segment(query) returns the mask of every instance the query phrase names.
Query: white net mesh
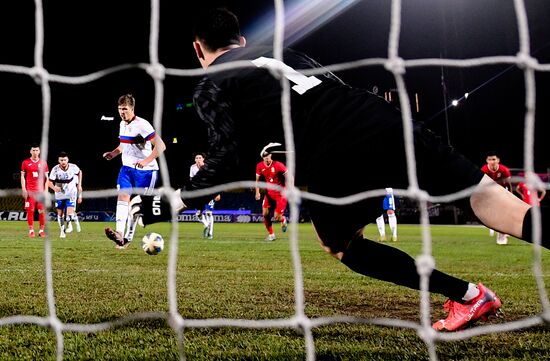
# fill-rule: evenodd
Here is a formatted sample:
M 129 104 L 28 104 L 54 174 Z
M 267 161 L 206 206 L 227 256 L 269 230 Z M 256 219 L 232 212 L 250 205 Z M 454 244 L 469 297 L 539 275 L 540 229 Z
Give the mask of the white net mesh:
M 52 272 L 52 245 L 49 237 L 45 241 L 45 264 L 48 310 L 49 315 L 45 317 L 19 315 L 0 319 L 0 325 L 33 324 L 50 328 L 55 332 L 57 343 L 57 359 L 63 359 L 64 332 L 98 332 L 145 319 L 165 319 L 179 337 L 180 358 L 185 359 L 183 336 L 185 328 L 237 327 L 254 329 L 271 328 L 286 328 L 300 330 L 304 335 L 307 359 L 312 361 L 316 358 L 313 329 L 325 325 L 340 323 L 357 323 L 398 327 L 415 330 L 428 347 L 430 359 L 437 360 L 436 341 L 461 340 L 484 334 L 523 329 L 550 321 L 550 308 L 542 275 L 540 239 L 540 212 L 534 211 L 535 254 L 533 267 L 543 311 L 540 315 L 500 324 L 475 327 L 462 332 L 445 334 L 435 332 L 431 326 L 428 280 L 435 263 L 432 252 L 427 203 L 449 202 L 470 196 L 472 189 L 435 198 L 418 187 L 414 152 L 411 107 L 404 77 L 406 69 L 425 67 L 450 67 L 465 68 L 499 64 L 515 64 L 523 70 L 525 85 L 524 167 L 527 173 L 534 172 L 535 71 L 550 71 L 550 65 L 541 64 L 531 55 L 527 16 L 524 1 L 514 0 L 514 6 L 519 34 L 519 51 L 516 56 L 493 56 L 459 60 L 438 58 L 406 60 L 400 57 L 399 40 L 401 33 L 401 0 L 392 0 L 391 21 L 387 58 L 371 58 L 330 65 L 325 68 L 333 71 L 372 66 L 382 66 L 395 77 L 402 113 L 406 144 L 407 171 L 410 188 L 393 190 L 397 196 L 406 196 L 419 201 L 423 241 L 423 252 L 417 259 L 417 266 L 421 279 L 420 323 L 394 319 L 381 318 L 333 317 L 309 318 L 305 312 L 304 290 L 297 229 L 300 200 L 307 199 L 334 204 L 345 204 L 385 194 L 384 189 L 370 191 L 339 199 L 303 192 L 296 188 L 287 189 L 291 217 L 290 234 L 294 276 L 294 316 L 283 319 L 251 320 L 241 319 L 184 319 L 178 310 L 176 287 L 177 278 L 178 232 L 177 222 L 173 223 L 169 247 L 168 280 L 169 313 L 150 312 L 127 315 L 112 322 L 86 324 L 64 323 L 57 317 Z M 159 0 L 151 0 L 149 63 L 123 64 L 82 76 L 67 76 L 50 74 L 43 64 L 44 40 L 44 25 L 42 1 L 36 0 L 35 27 L 34 67 L 0 64 L 0 72 L 29 75 L 40 85 L 42 97 L 42 117 L 43 123 L 41 143 L 43 159 L 48 157 L 48 141 L 50 129 L 51 83 L 57 83 L 73 85 L 90 83 L 114 73 L 130 69 L 138 69 L 146 72 L 154 82 L 154 127 L 160 130 L 163 111 L 165 77 L 195 77 L 205 74 L 202 69 L 179 69 L 165 68 L 159 61 Z M 290 152 L 287 157 L 287 165 L 291 175 L 295 172 L 294 142 L 291 130 L 289 85 L 284 76 L 280 76 L 283 92 L 282 112 L 286 147 Z M 284 4 L 282 0 L 275 0 L 274 54 L 276 59 L 282 60 L 284 25 Z M 238 188 L 253 187 L 255 182 L 238 182 L 183 195 L 193 197 Z M 251 66 L 247 61 L 210 67 L 208 73 L 235 67 Z M 117 195 L 114 190 L 87 192 L 89 198 Z M 161 174 L 170 174 L 163 155 L 160 162 Z M 534 189 L 542 185 L 534 178 L 526 177 Z M 0 197 L 18 193 L 10 190 L 0 190 Z M 165 188 L 170 191 L 169 177 L 163 177 Z M 272 72 L 281 75 L 284 69 L 275 67 Z M 315 71 L 304 73 L 314 75 Z

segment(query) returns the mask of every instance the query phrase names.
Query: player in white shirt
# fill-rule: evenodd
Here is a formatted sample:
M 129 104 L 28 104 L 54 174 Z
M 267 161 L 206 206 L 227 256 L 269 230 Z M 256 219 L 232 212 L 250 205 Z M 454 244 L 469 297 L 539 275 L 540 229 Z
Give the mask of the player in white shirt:
M 122 166 L 118 176 L 117 185 L 118 192 L 116 214 L 116 229 L 105 228 L 105 233 L 107 237 L 116 243 L 118 248 L 125 248 L 132 240 L 135 229 L 135 225 L 131 217 L 127 217 L 129 213 L 128 205 L 132 194 L 151 194 L 155 186 L 159 167 L 156 159 L 165 151 L 166 145 L 148 121 L 135 115 L 135 99 L 130 93 L 118 98 L 118 111 L 121 118 L 119 134 L 120 143 L 113 151 L 103 153 L 104 159 L 111 160 L 122 153 Z
M 386 194 L 383 201 L 383 208 L 387 215 L 388 219 L 388 223 L 392 232 L 392 241 L 397 241 L 397 219 L 395 213 L 395 199 L 393 193 L 393 188 L 386 188 Z M 385 233 L 385 226 L 384 213 L 380 217 L 376 218 L 376 221 L 379 232 L 380 238 L 378 238 L 382 241 L 386 240 Z
M 221 195 L 219 193 L 215 198 L 211 200 L 206 204 L 202 210 L 198 209 L 196 214 L 198 221 L 202 223 L 204 227 L 203 232 L 203 238 L 213 239 L 213 233 L 214 221 L 213 212 L 215 203 L 221 199 Z M 196 153 L 194 158 L 195 162 L 190 168 L 190 179 L 193 178 L 204 164 L 204 160 L 206 159 L 206 153 Z
M 54 166 L 49 174 L 48 187 L 52 189 L 55 193 L 55 206 L 57 213 L 57 219 L 60 229 L 60 238 L 65 238 L 67 233 L 72 232 L 72 221 L 75 222 L 77 232 L 81 231 L 80 223 L 76 214 L 76 204 L 82 203 L 82 171 L 76 164 L 70 163 L 67 153 L 61 151 L 58 156 L 58 165 Z M 67 221 L 67 227 L 64 226 Z

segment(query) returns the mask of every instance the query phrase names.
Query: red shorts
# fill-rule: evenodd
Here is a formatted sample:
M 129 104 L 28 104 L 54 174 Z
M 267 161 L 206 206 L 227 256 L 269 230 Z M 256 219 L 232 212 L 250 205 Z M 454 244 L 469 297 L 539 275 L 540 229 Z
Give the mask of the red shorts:
M 26 211 L 29 211 L 34 212 L 35 208 L 36 209 L 40 211 L 44 210 L 44 204 L 35 200 L 32 196 L 28 196 L 25 201 L 24 207 Z
M 262 207 L 267 209 L 271 208 L 275 205 L 275 212 L 279 214 L 283 214 L 286 209 L 287 205 L 287 199 L 280 194 L 282 193 L 277 193 L 273 194 L 267 194 L 265 195 L 262 203 Z

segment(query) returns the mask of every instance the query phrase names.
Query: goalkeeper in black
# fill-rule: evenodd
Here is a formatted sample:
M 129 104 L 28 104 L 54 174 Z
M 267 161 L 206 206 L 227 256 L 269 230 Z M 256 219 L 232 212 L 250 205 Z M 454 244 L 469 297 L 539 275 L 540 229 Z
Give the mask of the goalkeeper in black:
M 409 184 L 401 113 L 381 98 L 366 91 L 348 86 L 328 71 L 313 75 L 303 74 L 306 69 L 323 69 L 318 63 L 304 54 L 286 48 L 283 53 L 284 63 L 275 59 L 271 49 L 245 46 L 247 40 L 241 35 L 237 16 L 225 9 L 213 9 L 199 16 L 194 31 L 194 49 L 203 69 L 239 60 L 244 65 L 236 69 L 210 72 L 199 82 L 194 93 L 194 105 L 208 131 L 208 157 L 205 164 L 184 189 L 188 191 L 206 188 L 232 181 L 251 180 L 249 172 L 257 162 L 257 153 L 266 143 L 284 140 L 281 94 L 282 84 L 270 69 L 279 69 L 290 87 L 290 112 L 296 163 L 295 185 L 307 187 L 308 192 L 338 198 L 370 190 L 383 189 L 391 182 L 393 189 L 408 189 Z M 473 194 L 465 201 L 483 224 L 490 228 L 531 242 L 531 207 L 502 188 L 480 171 L 478 166 L 469 161 L 418 122 L 413 122 L 414 146 L 419 188 L 433 195 L 450 194 L 473 186 Z M 311 219 L 323 249 L 354 271 L 370 277 L 419 290 L 420 280 L 414 259 L 399 249 L 364 238 L 362 229 L 379 214 L 379 201 L 376 197 L 341 206 L 312 201 L 307 204 Z M 430 277 L 429 290 L 449 297 L 444 307 L 449 313 L 448 318 L 434 322 L 434 329 L 450 331 L 458 330 L 496 313 L 502 304 L 499 298 L 481 283 L 474 284 L 433 269 Z M 142 197 L 133 201 L 133 212 L 141 215 L 145 225 L 171 219 L 171 212 L 166 202 L 152 212 L 152 198 Z M 188 208 L 202 206 L 212 195 L 201 198 L 182 199 Z M 542 244 L 546 249 L 550 243 L 547 232 L 548 214 L 543 212 Z M 387 139 L 392 139 L 393 147 L 385 146 Z M 365 176 L 357 176 L 358 169 L 364 169 Z M 339 168 L 338 172 L 330 171 L 336 163 Z M 388 156 L 394 161 L 390 164 L 384 161 Z

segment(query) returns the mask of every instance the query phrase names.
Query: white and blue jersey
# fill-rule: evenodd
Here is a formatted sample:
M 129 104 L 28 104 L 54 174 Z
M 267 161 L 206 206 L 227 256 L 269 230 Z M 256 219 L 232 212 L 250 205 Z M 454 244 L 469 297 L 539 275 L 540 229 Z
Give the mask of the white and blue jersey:
M 80 168 L 76 165 L 69 162 L 67 167 L 64 171 L 59 164 L 53 167 L 48 178 L 54 183 L 54 185 L 60 188 L 60 192 L 55 192 L 55 207 L 58 209 L 64 209 L 67 207 L 76 208 L 76 200 L 78 195 L 78 191 L 77 187 L 80 173 Z
M 60 192 L 55 192 L 55 200 L 65 200 L 69 199 L 76 200 L 78 193 L 77 185 L 79 179 L 80 169 L 76 164 L 68 163 L 67 169 L 63 170 L 59 164 L 53 167 L 49 175 L 49 179 L 53 182 L 55 186 L 60 187 Z
M 391 210 L 395 211 L 395 200 L 393 194 L 394 193 L 387 193 L 383 200 L 383 209 L 386 210 Z
M 124 121 L 120 121 L 119 137 L 122 149 L 122 165 L 134 168 L 137 163 L 149 156 L 152 152 L 153 146 L 150 140 L 156 136 L 156 132 L 150 123 L 146 120 L 136 116 L 132 121 L 128 123 Z M 159 170 L 157 160 L 155 159 L 140 170 Z
M 133 120 L 128 123 L 124 121 L 120 121 L 119 137 L 122 150 L 122 166 L 117 179 L 117 190 L 125 190 L 129 194 L 141 193 L 142 194 L 150 194 L 155 187 L 159 167 L 156 159 L 152 161 L 142 168 L 136 168 L 136 163 L 148 157 L 152 152 L 153 146 L 150 140 L 156 136 L 156 132 L 150 123 L 146 120 L 136 116 Z

